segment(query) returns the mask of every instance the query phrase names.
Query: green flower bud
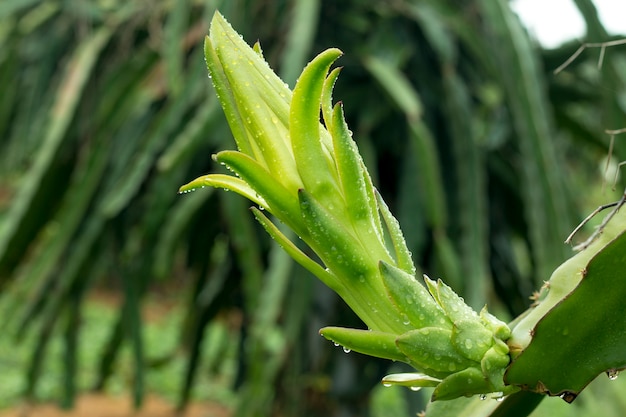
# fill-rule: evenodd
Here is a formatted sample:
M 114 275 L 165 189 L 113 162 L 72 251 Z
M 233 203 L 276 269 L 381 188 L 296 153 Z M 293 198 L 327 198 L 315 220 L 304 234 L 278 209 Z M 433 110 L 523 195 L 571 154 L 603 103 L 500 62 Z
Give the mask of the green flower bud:
M 320 330 L 323 336 L 351 350 L 378 357 L 405 362 L 416 368 L 420 373 L 390 375 L 383 382 L 414 387 L 436 386 L 433 399 L 447 399 L 479 393 L 512 391 L 501 380 L 509 359 L 506 341 L 510 335 L 508 327 L 484 310 L 478 315 L 444 283 L 425 278 L 426 287 L 415 279 L 416 271 L 398 223 L 374 187 L 346 123 L 341 104 L 332 105 L 332 91 L 340 70 L 330 71 L 331 64 L 343 53 L 337 49 L 327 49 L 306 65 L 292 93 L 264 61 L 259 45 L 251 49 L 217 12 L 205 43 L 205 58 L 214 85 L 239 150 L 219 152 L 214 158 L 236 175 L 212 174 L 201 177 L 180 188 L 181 193 L 205 186 L 221 187 L 241 194 L 263 209 L 253 209 L 254 215 L 272 237 L 298 262 L 338 293 L 371 330 L 344 329 L 331 327 Z M 310 258 L 281 232 L 275 221 L 282 222 L 294 231 L 319 257 L 319 262 Z

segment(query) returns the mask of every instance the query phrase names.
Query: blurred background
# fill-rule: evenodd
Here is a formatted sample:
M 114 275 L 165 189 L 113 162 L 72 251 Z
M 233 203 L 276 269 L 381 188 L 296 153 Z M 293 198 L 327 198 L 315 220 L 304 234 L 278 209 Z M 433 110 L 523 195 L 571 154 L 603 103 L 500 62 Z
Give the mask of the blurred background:
M 506 321 L 528 308 L 530 295 L 573 250 L 562 242 L 581 219 L 600 204 L 618 199 L 624 184 L 612 191 L 615 165 L 626 158 L 626 134 L 616 136 L 612 157 L 607 160 L 610 138 L 605 130 L 626 128 L 626 45 L 606 48 L 599 68 L 600 48 L 589 48 L 557 76 L 552 72 L 581 46 L 577 39 L 547 48 L 530 35 L 506 0 L 202 0 L 2 0 L 0 14 L 0 416 L 40 401 L 69 409 L 79 403 L 90 417 L 101 405 L 90 392 L 101 393 L 109 406 L 122 397 L 138 408 L 158 398 L 168 410 L 201 407 L 200 416 L 413 416 L 423 408 L 430 393 L 382 387 L 379 379 L 387 373 L 407 370 L 401 365 L 341 351 L 316 333 L 323 325 L 363 326 L 341 300 L 282 253 L 249 214 L 247 201 L 232 193 L 209 189 L 177 196 L 177 187 L 201 175 L 221 169 L 212 163 L 211 153 L 235 146 L 207 75 L 201 46 L 212 15 L 218 8 L 250 44 L 260 39 L 267 61 L 292 86 L 307 61 L 330 46 L 346 52 L 337 64 L 344 66 L 333 96 L 344 103 L 348 121 L 376 185 L 400 222 L 420 272 L 443 279 L 477 309 L 488 303 L 490 310 Z M 545 399 L 534 415 L 625 415 L 624 378 L 612 383 L 601 377 L 570 406 L 558 399 Z M 581 40 L 600 43 L 621 38 L 620 33 L 607 33 L 591 0 L 574 0 L 584 25 Z M 593 228 L 593 221 L 576 240 L 581 240 Z

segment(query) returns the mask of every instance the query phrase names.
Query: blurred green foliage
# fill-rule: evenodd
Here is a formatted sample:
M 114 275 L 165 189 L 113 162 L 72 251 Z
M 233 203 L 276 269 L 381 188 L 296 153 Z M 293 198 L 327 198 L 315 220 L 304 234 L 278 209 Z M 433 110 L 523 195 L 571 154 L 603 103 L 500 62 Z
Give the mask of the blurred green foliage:
M 184 311 L 181 303 L 171 304 L 177 299 L 157 293 L 152 293 L 143 300 L 142 310 L 146 321 L 144 329 L 146 356 L 152 359 L 146 363 L 146 380 L 147 390 L 173 402 L 177 400 L 181 374 L 185 368 L 187 357 L 185 351 L 178 349 L 180 333 L 179 329 Z M 234 393 L 230 386 L 234 379 L 237 366 L 237 335 L 230 332 L 226 323 L 215 321 L 207 329 L 208 337 L 201 350 L 206 359 L 201 367 L 198 384 L 204 388 L 195 391 L 195 400 L 212 401 L 231 408 L 236 403 Z M 97 295 L 89 298 L 82 311 L 79 333 L 81 341 L 76 352 L 81 366 L 75 375 L 77 389 L 87 391 L 92 387 L 94 378 L 97 374 L 101 348 L 106 341 L 111 327 L 115 322 L 119 298 L 115 294 L 100 289 Z M 27 376 L 24 371 L 29 363 L 30 350 L 36 346 L 37 335 L 28 335 L 21 341 L 18 350 L 10 337 L 0 338 L 0 372 L 1 376 L 0 410 L 19 404 Z M 62 337 L 56 337 L 51 340 L 48 353 L 50 358 L 44 365 L 38 382 L 37 399 L 43 401 L 55 401 L 62 397 L 65 388 L 62 383 L 64 372 L 63 361 L 56 358 L 63 358 L 64 346 Z M 117 372 L 109 379 L 106 392 L 113 395 L 127 395 L 133 360 L 129 346 L 121 347 Z M 2 310 L 3 317 L 10 313 Z
M 444 279 L 475 308 L 487 303 L 501 315 L 517 315 L 529 305 L 527 298 L 570 252 L 562 241 L 585 213 L 611 198 L 600 194 L 602 162 L 609 144 L 605 130 L 624 127 L 626 65 L 622 46 L 607 50 L 602 69 L 596 69 L 597 50 L 588 50 L 557 77 L 550 73 L 578 48 L 577 43 L 542 52 L 528 37 L 504 0 L 407 0 L 155 1 L 4 0 L 0 6 L 0 273 L 3 347 L 8 340 L 23 352 L 21 394 L 30 399 L 49 398 L 44 384 L 47 362 L 56 361 L 63 376 L 57 399 L 69 407 L 81 388 L 110 389 L 117 375 L 126 374 L 137 405 L 151 385 L 145 379 L 151 364 L 184 356 L 173 396 L 182 408 L 194 393 L 210 390 L 202 371 L 219 376 L 218 362 L 227 358 L 221 349 L 207 347 L 222 337 L 234 357 L 236 374 L 222 383 L 236 398 L 234 415 L 364 415 L 370 394 L 389 364 L 334 349 L 317 336 L 317 329 L 328 324 L 359 327 L 358 321 L 331 292 L 312 279 L 271 242 L 253 220 L 242 197 L 208 190 L 177 197 L 177 186 L 201 174 L 221 169 L 211 164 L 211 153 L 234 146 L 202 61 L 202 43 L 211 15 L 218 8 L 249 42 L 260 39 L 267 59 L 291 86 L 309 58 L 331 45 L 344 50 L 342 74 L 333 96 L 345 103 L 347 120 L 377 186 L 398 217 L 417 265 L 432 277 Z M 182 311 L 176 330 L 163 330 L 163 340 L 150 335 L 141 307 L 147 294 L 161 284 L 178 294 Z M 112 320 L 96 324 L 106 336 L 98 343 L 80 329 L 89 325 L 88 296 L 102 288 L 118 290 L 123 299 Z M 576 0 L 588 26 L 588 41 L 609 41 L 590 0 Z M 613 408 L 618 416 L 626 409 L 618 398 L 593 389 L 576 400 Z M 87 383 L 79 382 L 85 359 L 79 353 L 86 343 L 97 364 Z M 412 414 L 423 408 L 426 396 L 409 392 L 401 397 Z M 616 155 L 626 160 L 626 146 L 616 144 Z M 373 412 L 390 399 L 375 397 Z M 154 343 L 171 352 L 153 350 Z

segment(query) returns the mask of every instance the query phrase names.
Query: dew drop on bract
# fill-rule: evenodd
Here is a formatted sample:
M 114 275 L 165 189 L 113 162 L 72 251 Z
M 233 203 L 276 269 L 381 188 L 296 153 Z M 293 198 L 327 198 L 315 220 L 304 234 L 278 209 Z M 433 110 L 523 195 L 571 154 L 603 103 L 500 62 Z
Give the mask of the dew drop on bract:
M 384 382 L 383 385 L 385 387 L 391 387 L 393 384 L 386 382 Z
M 619 371 L 615 369 L 612 369 L 606 372 L 606 373 L 609 379 L 610 380 L 612 381 L 617 379 L 619 375 Z
M 486 400 L 487 397 L 486 394 L 480 394 L 479 396 L 479 400 L 483 401 Z
M 350 353 L 351 351 L 351 349 L 346 347 L 343 347 L 344 354 L 345 353 Z
M 411 391 L 417 392 L 417 391 L 421 390 L 422 387 L 418 386 L 411 386 L 409 387 Z

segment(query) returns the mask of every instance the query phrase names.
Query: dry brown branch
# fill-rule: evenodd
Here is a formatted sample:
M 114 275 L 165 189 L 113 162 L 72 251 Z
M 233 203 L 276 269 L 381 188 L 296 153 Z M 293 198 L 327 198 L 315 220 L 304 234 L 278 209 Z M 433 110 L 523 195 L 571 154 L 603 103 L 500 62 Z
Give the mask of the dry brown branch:
M 559 73 L 569 66 L 585 49 L 590 48 L 601 48 L 598 63 L 599 70 L 602 66 L 605 54 L 606 48 L 608 47 L 626 44 L 626 39 L 619 39 L 605 42 L 595 43 L 584 43 L 562 64 L 553 71 L 555 75 Z

